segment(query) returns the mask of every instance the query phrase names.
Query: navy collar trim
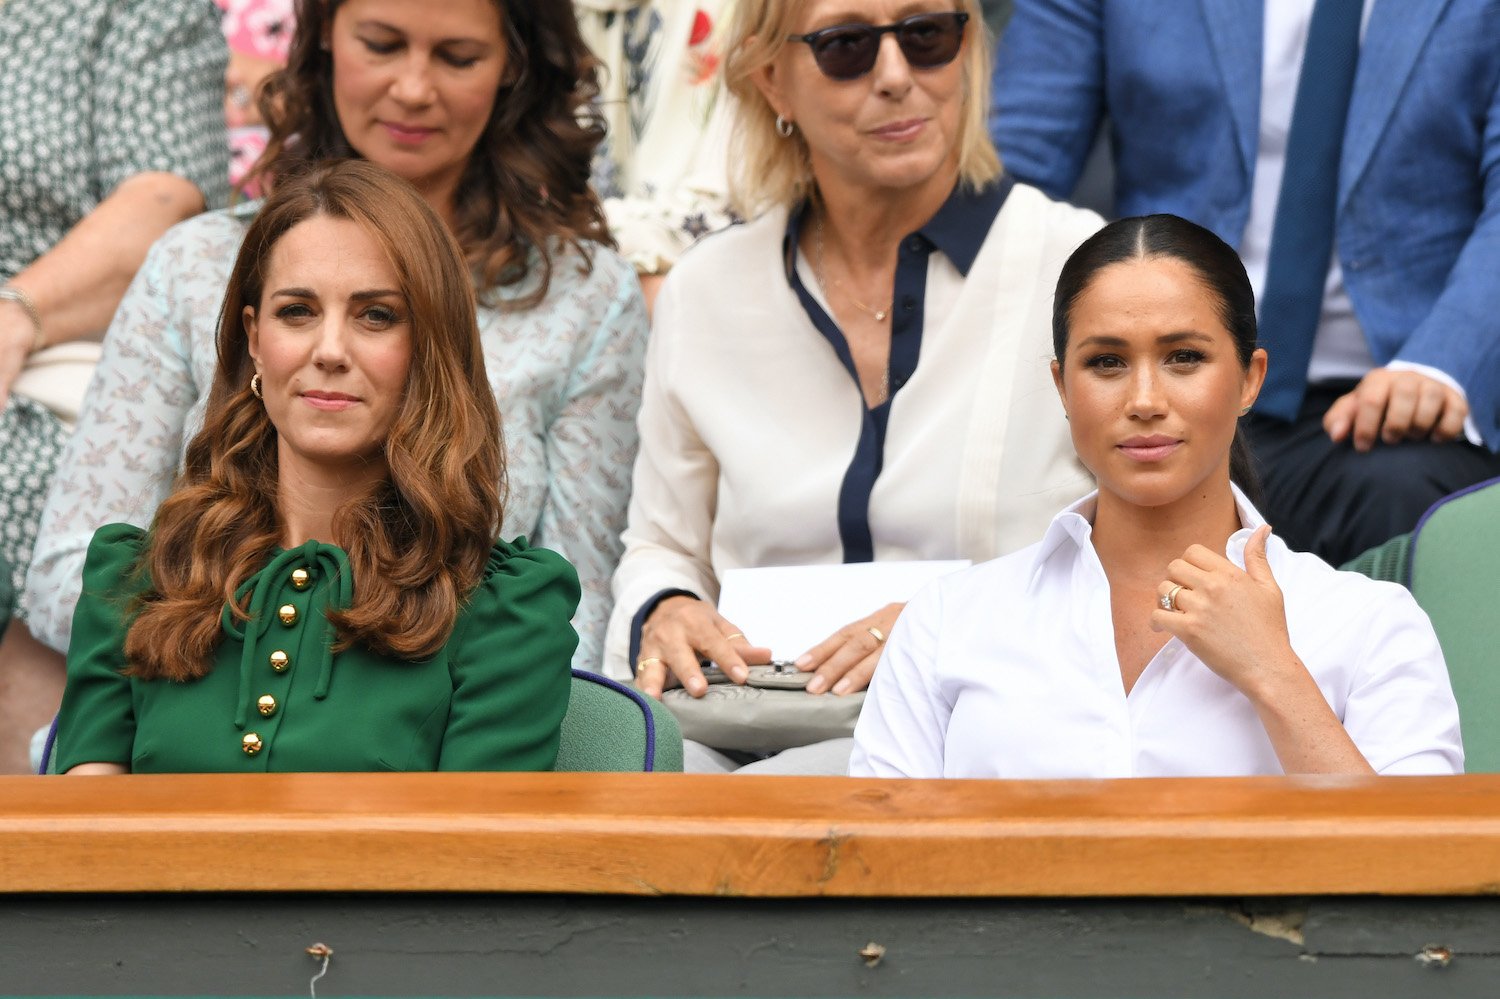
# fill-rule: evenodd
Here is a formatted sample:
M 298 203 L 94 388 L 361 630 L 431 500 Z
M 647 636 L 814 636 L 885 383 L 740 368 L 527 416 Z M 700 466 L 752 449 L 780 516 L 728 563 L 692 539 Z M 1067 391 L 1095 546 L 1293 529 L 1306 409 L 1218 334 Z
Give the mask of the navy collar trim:
M 976 191 L 960 181 L 935 215 L 913 235 L 922 237 L 946 256 L 960 273 L 966 277 L 1015 182 L 1009 175 L 1003 175 L 995 181 Z M 789 283 L 795 269 L 796 251 L 802 226 L 806 219 L 810 202 L 805 200 L 790 213 L 783 243 L 783 265 Z

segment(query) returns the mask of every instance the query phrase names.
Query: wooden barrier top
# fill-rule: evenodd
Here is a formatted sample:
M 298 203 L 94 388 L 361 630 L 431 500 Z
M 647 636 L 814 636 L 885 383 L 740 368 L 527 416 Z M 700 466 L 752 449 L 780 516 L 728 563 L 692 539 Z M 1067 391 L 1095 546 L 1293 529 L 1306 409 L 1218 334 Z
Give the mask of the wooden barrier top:
M 1147 896 L 1370 894 L 1435 895 L 1500 894 L 1500 775 L 1435 778 L 1279 778 L 1088 781 L 918 781 L 671 775 L 537 774 L 289 774 L 0 778 L 0 892 L 421 891 L 725 895 L 774 897 Z

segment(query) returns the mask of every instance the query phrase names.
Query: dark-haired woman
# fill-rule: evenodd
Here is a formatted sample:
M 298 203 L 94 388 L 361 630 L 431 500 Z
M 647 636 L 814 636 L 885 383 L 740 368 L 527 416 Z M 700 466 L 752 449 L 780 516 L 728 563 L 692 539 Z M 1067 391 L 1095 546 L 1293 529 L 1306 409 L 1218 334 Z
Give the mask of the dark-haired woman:
M 936 583 L 909 604 L 893 631 L 856 731 L 851 771 L 855 775 L 1036 778 L 1304 773 L 1453 773 L 1463 768 L 1457 711 L 1436 637 L 1427 619 L 1404 588 L 1333 570 L 1314 555 L 1293 552 L 1274 536 L 1234 479 L 1248 486 L 1236 429 L 1264 380 L 1268 356 L 1257 347 L 1253 293 L 1235 252 L 1208 231 L 1174 216 L 1157 215 L 1114 222 L 1082 245 L 1062 269 L 1054 304 L 1054 376 L 1079 457 L 1097 477 L 1098 491 L 1058 514 L 1040 543 Z
M 504 467 L 498 413 L 486 380 L 473 303 L 460 251 L 438 217 L 410 187 L 381 169 L 351 160 L 281 184 L 249 228 L 229 278 L 218 336 L 219 360 L 202 429 L 188 445 L 182 476 L 146 532 L 127 523 L 103 526 L 89 545 L 58 729 L 59 770 L 77 773 L 336 770 L 545 770 L 555 761 L 576 637 L 568 622 L 578 600 L 577 576 L 561 555 L 523 542 L 496 542 Z
M 272 137 L 258 174 L 268 184 L 328 158 L 358 155 L 411 182 L 457 237 L 480 298 L 479 322 L 491 388 L 501 407 L 509 452 L 505 531 L 562 551 L 579 568 L 584 594 L 576 624 L 581 637 L 576 664 L 596 669 L 625 515 L 647 322 L 633 270 L 610 250 L 601 208 L 588 186 L 590 161 L 601 130 L 579 116 L 593 95 L 593 60 L 579 38 L 574 12 L 567 0 L 316 0 L 301 4 L 289 64 L 259 96 Z M 201 423 L 214 363 L 212 344 L 218 302 L 234 255 L 258 206 L 252 204 L 179 226 L 154 248 L 107 336 L 102 365 L 47 504 L 27 589 L 33 633 L 53 648 L 65 649 L 84 551 L 94 530 L 109 521 L 147 525 L 177 472 L 184 442 Z

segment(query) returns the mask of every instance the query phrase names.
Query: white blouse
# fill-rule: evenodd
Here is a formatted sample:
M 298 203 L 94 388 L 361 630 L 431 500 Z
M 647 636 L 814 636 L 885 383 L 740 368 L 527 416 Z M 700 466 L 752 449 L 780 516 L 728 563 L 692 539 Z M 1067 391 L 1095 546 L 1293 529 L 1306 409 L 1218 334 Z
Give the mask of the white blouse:
M 1125 694 L 1115 648 L 1108 582 L 1091 542 L 1095 493 L 1057 515 L 1039 544 L 932 583 L 907 605 L 891 635 L 858 723 L 850 771 L 854 776 L 1028 778 L 1273 775 L 1283 771 L 1251 702 L 1172 637 Z M 1458 713 L 1439 644 L 1427 617 L 1404 587 L 1333 569 L 1314 555 L 1292 551 L 1273 534 L 1266 554 L 1284 596 L 1291 644 L 1366 760 L 1380 774 L 1445 774 L 1463 771 Z M 1242 568 L 1245 543 L 1264 519 L 1236 489 L 1242 528 L 1227 541 L 1226 556 Z
M 605 672 L 629 677 L 632 619 L 655 595 L 674 588 L 716 602 L 723 572 L 742 567 L 837 564 L 846 559 L 840 524 L 841 490 L 867 414 L 860 390 L 799 300 L 787 272 L 788 212 L 778 210 L 702 240 L 673 268 L 657 301 L 639 420 L 641 438 L 622 559 L 613 580 L 616 603 L 606 638 Z M 875 561 L 994 557 L 1036 541 L 1059 505 L 1090 487 L 1089 474 L 1077 461 L 1051 378 L 1051 299 L 1059 270 L 1070 253 L 1102 224 L 1097 215 L 1050 201 L 1037 190 L 1017 184 L 988 225 L 966 275 L 944 251 L 928 257 L 919 361 L 904 384 L 895 381 L 878 473 L 867 502 L 871 556 Z M 945 220 L 971 213 L 960 198 L 939 215 Z

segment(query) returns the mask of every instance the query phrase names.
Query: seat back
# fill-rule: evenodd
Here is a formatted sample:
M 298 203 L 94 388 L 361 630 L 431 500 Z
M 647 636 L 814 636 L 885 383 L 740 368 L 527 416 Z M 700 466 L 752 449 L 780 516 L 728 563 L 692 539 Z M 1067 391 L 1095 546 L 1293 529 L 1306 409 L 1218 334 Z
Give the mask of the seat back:
M 556 771 L 589 772 L 681 772 L 683 768 L 683 740 L 675 718 L 658 702 L 625 685 L 586 671 L 573 669 L 569 705 L 563 721 Z M 55 717 L 45 745 L 40 771 L 44 774 L 55 773 L 54 746 L 58 722 Z
M 596 772 L 663 771 L 681 772 L 683 765 L 682 735 L 674 717 L 658 701 L 616 681 L 575 668 L 555 770 Z
M 1418 602 L 1431 619 L 1443 650 L 1459 709 L 1467 772 L 1500 772 L 1500 479 L 1491 479 L 1439 501 L 1424 516 L 1413 533 L 1410 560 L 1410 589 Z

